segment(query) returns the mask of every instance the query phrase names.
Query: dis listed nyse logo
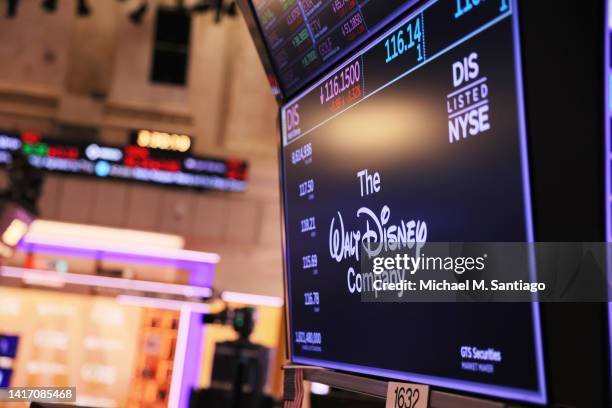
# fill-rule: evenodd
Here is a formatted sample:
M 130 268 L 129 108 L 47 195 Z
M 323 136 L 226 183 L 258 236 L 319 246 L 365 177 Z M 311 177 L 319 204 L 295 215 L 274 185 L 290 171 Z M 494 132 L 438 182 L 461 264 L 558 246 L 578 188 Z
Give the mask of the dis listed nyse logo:
M 287 108 L 286 112 L 285 117 L 287 131 L 287 139 L 290 140 L 297 136 L 301 134 L 300 123 L 299 104 L 297 103 Z
M 480 67 L 478 53 L 474 52 L 452 64 L 453 91 L 447 95 L 447 104 L 449 139 L 449 143 L 454 143 L 490 130 L 491 126 L 489 118 L 489 90 L 487 77 L 482 75 L 482 71 Z

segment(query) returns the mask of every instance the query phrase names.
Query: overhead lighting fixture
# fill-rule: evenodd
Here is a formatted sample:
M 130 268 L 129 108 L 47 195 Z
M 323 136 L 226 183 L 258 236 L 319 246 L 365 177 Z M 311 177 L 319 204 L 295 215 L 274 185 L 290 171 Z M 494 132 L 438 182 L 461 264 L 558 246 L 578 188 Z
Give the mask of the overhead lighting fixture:
M 4 244 L 10 247 L 15 247 L 24 236 L 28 230 L 28 223 L 16 218 L 14 218 L 2 235 L 1 239 Z
M 330 387 L 327 385 L 321 383 L 313 382 L 311 384 L 311 393 L 317 395 L 328 395 L 330 391 Z
M 227 12 L 228 16 L 232 16 L 233 17 L 237 15 L 237 6 L 235 1 L 232 1 L 230 5 L 228 7 Z
M 148 1 L 144 0 L 139 7 L 129 14 L 129 19 L 135 24 L 140 24 L 146 13 L 148 8 Z
M 28 231 L 27 240 L 38 242 L 54 243 L 58 238 L 65 243 L 71 242 L 79 246 L 88 245 L 103 247 L 115 246 L 117 248 L 131 248 L 139 247 L 153 249 L 182 249 L 186 245 L 183 237 L 177 235 L 135 230 L 78 224 L 38 219 L 34 221 Z
M 43 0 L 42 2 L 42 6 L 44 10 L 50 13 L 56 11 L 57 5 L 57 0 Z
M 0 204 L 0 258 L 7 258 L 11 256 L 14 249 L 22 239 L 28 230 L 30 225 L 34 219 L 33 215 L 22 207 L 13 203 L 8 202 Z
M 196 13 L 200 13 L 205 12 L 211 9 L 211 5 L 209 1 L 205 0 L 202 0 L 196 4 L 192 7 L 190 11 Z
M 221 18 L 221 15 L 223 11 L 223 0 L 216 0 L 216 4 L 215 6 L 216 10 L 215 19 L 214 18 L 215 23 L 216 23 L 220 22 Z
M 218 0 L 201 0 L 190 8 L 190 12 L 195 13 L 202 13 L 210 11 L 214 11 L 215 15 L 214 19 L 215 23 L 220 22 L 224 14 L 231 17 L 237 16 L 238 12 L 237 3 L 234 1 Z
M 16 16 L 17 14 L 17 8 L 19 1 L 20 0 L 8 0 L 7 5 L 7 17 L 12 18 Z
M 77 15 L 80 16 L 89 16 L 91 12 L 86 0 L 78 0 L 77 5 Z

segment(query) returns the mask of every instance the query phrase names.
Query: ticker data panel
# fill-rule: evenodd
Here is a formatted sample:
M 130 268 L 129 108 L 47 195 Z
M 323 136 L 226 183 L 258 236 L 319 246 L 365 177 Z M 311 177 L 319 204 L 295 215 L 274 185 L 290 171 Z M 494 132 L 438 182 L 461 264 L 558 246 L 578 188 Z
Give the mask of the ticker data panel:
M 409 247 L 427 242 L 508 242 L 533 240 L 526 142 L 524 126 L 516 3 L 503 0 L 433 0 L 409 12 L 392 28 L 376 37 L 334 70 L 281 108 L 283 200 L 291 355 L 294 362 L 426 383 L 453 389 L 536 403 L 546 403 L 538 305 L 523 303 L 362 303 L 361 294 L 376 291 L 360 271 L 360 244 L 366 241 L 379 243 L 398 242 Z M 388 279 L 403 279 L 399 274 Z
M 290 95 L 325 70 L 374 33 L 395 16 L 404 11 L 418 0 L 253 0 L 255 11 L 268 49 L 286 95 Z

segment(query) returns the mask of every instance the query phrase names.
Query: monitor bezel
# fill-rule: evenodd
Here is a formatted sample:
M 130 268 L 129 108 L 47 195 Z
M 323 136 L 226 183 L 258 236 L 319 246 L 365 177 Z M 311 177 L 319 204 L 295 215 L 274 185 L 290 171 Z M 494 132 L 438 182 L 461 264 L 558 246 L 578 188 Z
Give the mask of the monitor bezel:
M 287 349 L 290 362 L 296 364 L 304 364 L 338 370 L 356 375 L 420 382 L 444 389 L 476 396 L 531 403 L 542 405 L 548 402 L 544 360 L 544 354 L 539 306 L 537 303 L 532 303 L 532 315 L 536 342 L 534 349 L 537 360 L 538 391 L 533 391 L 460 380 L 453 380 L 447 377 L 426 376 L 415 373 L 401 372 L 298 357 L 294 356 L 291 333 L 291 312 L 290 285 L 288 273 L 288 251 L 286 239 L 285 182 L 283 147 L 283 111 L 313 89 L 317 87 L 356 56 L 363 52 L 379 39 L 387 36 L 397 29 L 404 19 L 409 19 L 424 7 L 439 0 L 430 0 L 417 3 L 384 29 L 358 47 L 313 83 L 289 99 L 283 102 L 279 109 L 278 122 L 280 131 L 279 150 L 279 168 L 281 199 L 281 207 L 284 295 L 286 308 L 285 321 Z M 522 66 L 519 17 L 517 0 L 511 0 L 512 14 L 511 13 L 514 41 L 514 51 L 517 97 L 518 104 L 523 183 L 524 187 L 527 237 L 529 242 L 533 242 L 534 237 L 528 155 L 524 100 L 522 85 Z

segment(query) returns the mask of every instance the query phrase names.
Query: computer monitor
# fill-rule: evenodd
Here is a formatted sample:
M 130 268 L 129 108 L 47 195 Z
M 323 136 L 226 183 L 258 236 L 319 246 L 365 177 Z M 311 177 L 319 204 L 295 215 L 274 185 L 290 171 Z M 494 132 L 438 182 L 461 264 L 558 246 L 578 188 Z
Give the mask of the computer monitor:
M 374 0 L 336 1 L 265 0 L 239 2 L 279 100 L 281 178 L 289 349 L 292 362 L 386 378 L 418 382 L 458 392 L 537 404 L 559 403 L 577 406 L 607 406 L 609 384 L 607 375 L 606 308 L 604 304 L 548 305 L 533 303 L 494 304 L 444 303 L 365 303 L 360 295 L 371 288 L 359 276 L 359 245 L 365 236 L 375 242 L 398 241 L 408 245 L 423 242 L 461 242 L 602 241 L 604 224 L 601 83 L 602 75 L 587 75 L 601 65 L 603 5 L 584 7 L 557 2 L 441 0 L 402 3 L 369 26 L 367 8 Z M 275 53 L 287 47 L 301 47 L 283 63 L 300 65 L 316 54 L 323 63 L 289 83 Z M 318 21 L 326 21 L 326 38 L 341 38 L 354 31 L 359 40 L 337 43 L 329 63 L 323 60 Z M 562 335 L 573 327 L 594 335 L 588 339 L 577 334 Z M 483 360 L 476 361 L 461 350 L 482 351 Z M 567 354 L 579 348 L 581 356 Z M 570 378 L 581 384 L 572 388 Z

